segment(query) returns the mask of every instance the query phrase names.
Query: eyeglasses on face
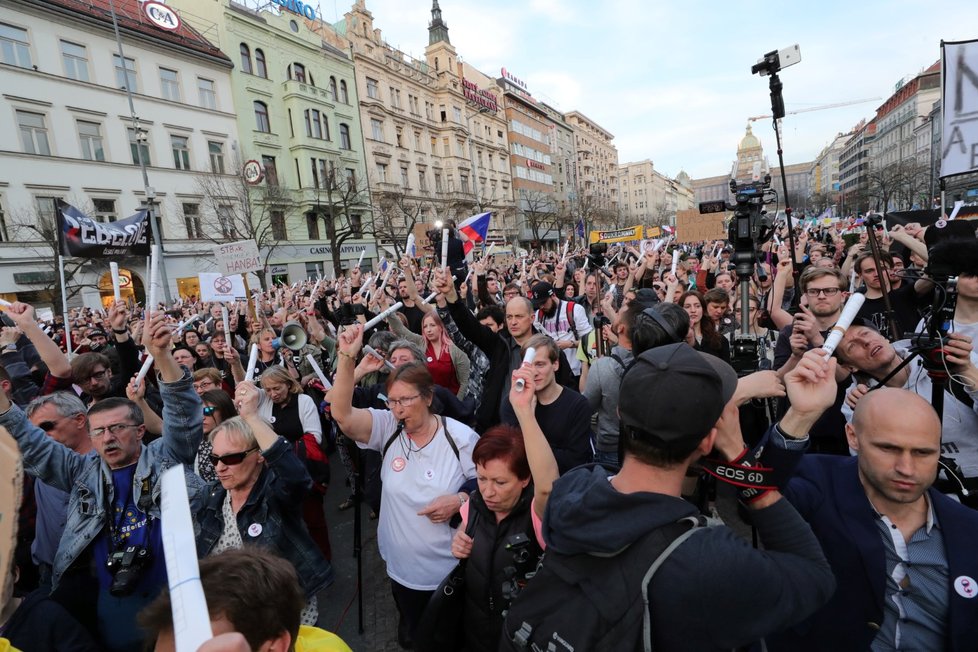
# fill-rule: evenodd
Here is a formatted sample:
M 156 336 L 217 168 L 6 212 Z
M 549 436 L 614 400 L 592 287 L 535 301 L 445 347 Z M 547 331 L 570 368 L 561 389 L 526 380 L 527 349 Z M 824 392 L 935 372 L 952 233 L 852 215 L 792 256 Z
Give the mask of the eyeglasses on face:
M 204 416 L 210 416 L 214 414 L 214 412 L 218 409 L 214 406 L 203 406 L 202 411 Z
M 86 382 L 90 382 L 94 380 L 103 380 L 111 373 L 109 369 L 103 369 L 103 370 L 96 372 L 91 373 L 86 379 Z
M 837 295 L 841 290 L 837 287 L 829 287 L 827 288 L 809 288 L 806 290 L 806 294 L 811 297 L 817 297 L 821 293 L 828 297 Z
M 420 394 L 417 395 L 405 397 L 398 399 L 392 399 L 388 398 L 385 402 L 388 407 L 391 408 L 398 406 L 407 407 L 420 397 Z
M 216 386 L 213 382 L 209 380 L 204 380 L 206 381 L 201 381 L 193 384 L 194 390 L 204 390 L 212 388 Z
M 241 464 L 249 454 L 258 450 L 257 446 L 245 451 L 231 453 L 219 456 L 209 453 L 208 458 L 212 465 L 216 466 L 220 462 L 227 466 L 235 466 Z
M 113 424 L 105 427 L 95 428 L 90 430 L 90 436 L 93 438 L 97 438 L 103 436 L 107 431 L 113 435 L 117 435 L 127 429 L 137 427 L 139 426 L 136 424 L 126 424 Z
M 43 421 L 37 424 L 37 427 L 45 432 L 49 432 L 56 428 L 59 423 L 66 417 L 55 420 L 49 420 Z

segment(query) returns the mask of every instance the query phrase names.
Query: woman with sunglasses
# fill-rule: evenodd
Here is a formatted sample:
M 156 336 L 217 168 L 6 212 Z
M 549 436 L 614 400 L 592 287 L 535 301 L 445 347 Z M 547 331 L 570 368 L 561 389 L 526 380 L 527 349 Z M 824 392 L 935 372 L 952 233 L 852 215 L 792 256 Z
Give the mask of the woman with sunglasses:
M 230 396 L 224 391 L 219 389 L 213 389 L 204 392 L 201 396 L 203 407 L 203 435 L 195 462 L 195 473 L 207 482 L 213 482 L 218 478 L 213 465 L 210 460 L 212 448 L 209 436 L 212 431 L 224 421 L 238 415 Z
M 385 560 L 399 614 L 398 640 L 402 647 L 410 648 L 421 615 L 432 593 L 457 562 L 450 553 L 453 530 L 449 523 L 468 499 L 468 491 L 475 488 L 476 473 L 471 453 L 479 437 L 472 429 L 450 418 L 442 418 L 431 411 L 434 383 L 424 363 L 410 362 L 391 371 L 386 386 L 388 410 L 353 408 L 352 403 L 356 359 L 362 347 L 363 328 L 357 324 L 340 333 L 338 344 L 338 364 L 333 387 L 328 395 L 333 419 L 346 435 L 361 447 L 381 452 L 382 506 L 379 517 L 378 542 L 381 555 Z
M 217 481 L 211 483 L 197 516 L 199 532 L 196 538 L 198 557 L 253 545 L 270 550 L 293 564 L 304 590 L 307 602 L 302 614 L 302 624 L 314 625 L 318 617 L 317 593 L 333 582 L 333 568 L 323 556 L 307 530 L 302 515 L 302 503 L 311 486 L 311 480 L 302 463 L 292 452 L 289 442 L 275 433 L 259 412 L 261 393 L 251 382 L 243 382 L 236 387 L 234 401 L 240 415 L 222 422 L 213 429 L 208 437 L 214 451 L 208 457 L 217 474 Z

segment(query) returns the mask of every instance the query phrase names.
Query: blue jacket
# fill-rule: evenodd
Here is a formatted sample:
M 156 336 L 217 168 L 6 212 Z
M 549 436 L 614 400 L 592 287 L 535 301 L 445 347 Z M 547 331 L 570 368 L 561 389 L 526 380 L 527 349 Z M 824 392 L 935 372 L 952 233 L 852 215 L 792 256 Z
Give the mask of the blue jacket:
M 304 522 L 302 510 L 303 499 L 312 487 L 312 481 L 304 464 L 292 451 L 292 446 L 282 437 L 266 451 L 262 452 L 265 464 L 243 507 L 236 514 L 237 527 L 245 545 L 255 545 L 268 549 L 292 563 L 308 599 L 333 583 L 334 576 L 333 569 L 311 537 Z M 198 511 L 195 526 L 198 555 L 202 558 L 212 552 L 224 529 L 223 506 L 227 492 L 219 482 L 210 483 L 202 508 Z
M 67 520 L 54 562 L 52 584 L 56 588 L 62 575 L 93 542 L 106 525 L 106 507 L 114 502 L 114 491 L 111 470 L 97 455 L 80 455 L 57 442 L 31 423 L 20 408 L 14 406 L 0 417 L 0 426 L 6 427 L 17 441 L 21 452 L 25 471 L 55 488 L 69 493 Z M 160 519 L 160 474 L 177 463 L 185 466 L 188 492 L 193 510 L 203 483 L 193 472 L 193 463 L 202 435 L 202 403 L 192 386 L 192 375 L 185 369 L 183 377 L 174 383 L 160 383 L 163 400 L 163 432 L 160 438 L 142 447 L 133 478 L 132 493 L 134 504 L 139 504 L 144 480 L 150 488 L 151 501 L 146 511 L 150 517 Z
M 827 604 L 801 624 L 767 639 L 769 650 L 831 650 L 838 652 L 868 650 L 882 623 L 885 592 L 885 553 L 883 540 L 875 522 L 875 514 L 858 477 L 857 459 L 824 455 L 805 455 L 784 493 L 812 527 L 835 574 L 837 589 Z M 978 598 L 965 599 L 955 591 L 951 583 L 961 575 L 978 580 L 978 556 L 974 552 L 978 539 L 978 513 L 932 489 L 928 491 L 945 544 L 949 571 L 949 620 L 945 651 L 978 650 Z

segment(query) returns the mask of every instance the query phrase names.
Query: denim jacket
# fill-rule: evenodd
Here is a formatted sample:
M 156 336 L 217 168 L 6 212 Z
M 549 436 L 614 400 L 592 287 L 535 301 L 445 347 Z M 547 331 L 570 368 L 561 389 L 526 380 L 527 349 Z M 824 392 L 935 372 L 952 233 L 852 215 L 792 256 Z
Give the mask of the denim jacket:
M 23 411 L 15 405 L 0 417 L 0 426 L 6 427 L 19 444 L 25 471 L 48 484 L 69 494 L 66 525 L 54 560 L 52 584 L 56 587 L 65 571 L 74 564 L 107 524 L 107 507 L 114 501 L 114 487 L 110 468 L 96 455 L 80 455 L 56 441 L 30 422 Z M 193 472 L 193 461 L 202 436 L 202 403 L 192 386 L 192 376 L 185 369 L 183 377 L 172 383 L 160 383 L 163 400 L 163 430 L 162 437 L 142 447 L 133 479 L 132 494 L 134 504 L 139 504 L 142 497 L 148 516 L 159 519 L 161 494 L 160 476 L 163 470 L 180 463 L 185 465 L 188 491 L 193 511 L 204 485 Z M 150 489 L 148 497 L 143 497 L 143 484 Z
M 255 545 L 269 550 L 289 561 L 294 567 L 307 599 L 332 584 L 334 577 L 333 569 L 311 537 L 303 520 L 302 505 L 304 498 L 312 486 L 312 481 L 303 462 L 294 454 L 288 441 L 280 437 L 268 450 L 262 452 L 265 464 L 243 507 L 236 513 L 236 522 L 244 545 Z M 209 555 L 220 538 L 224 528 L 223 507 L 227 492 L 218 480 L 209 484 L 201 509 L 196 512 L 196 536 L 198 556 L 202 558 Z

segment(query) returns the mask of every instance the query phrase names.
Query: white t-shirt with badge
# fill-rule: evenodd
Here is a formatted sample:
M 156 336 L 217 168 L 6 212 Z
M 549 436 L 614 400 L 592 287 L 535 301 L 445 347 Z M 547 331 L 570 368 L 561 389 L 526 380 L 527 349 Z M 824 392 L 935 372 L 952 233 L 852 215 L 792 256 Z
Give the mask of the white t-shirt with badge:
M 378 526 L 378 545 L 391 579 L 409 588 L 417 590 L 434 590 L 458 562 L 451 554 L 451 543 L 454 531 L 447 522 L 435 524 L 426 516 L 417 515 L 434 499 L 443 495 L 456 493 L 465 481 L 477 477 L 471 455 L 479 436 L 470 427 L 450 418 L 443 418 L 459 451 L 458 459 L 444 433 L 440 416 L 438 431 L 430 443 L 419 450 L 409 444 L 409 440 L 403 432 L 391 445 L 382 461 L 381 478 L 383 483 L 382 504 Z M 396 429 L 397 422 L 390 410 L 371 409 L 372 425 L 370 440 L 365 444 L 357 442 L 361 448 L 381 451 Z

